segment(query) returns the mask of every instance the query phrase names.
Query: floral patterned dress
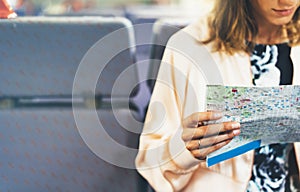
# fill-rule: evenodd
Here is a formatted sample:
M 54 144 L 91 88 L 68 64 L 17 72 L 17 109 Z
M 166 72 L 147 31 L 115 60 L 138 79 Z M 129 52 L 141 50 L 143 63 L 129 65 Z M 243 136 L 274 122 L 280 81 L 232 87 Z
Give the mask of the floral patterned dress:
M 293 145 L 291 144 L 274 144 L 268 145 L 255 150 L 255 155 L 252 173 L 252 175 L 246 192 L 293 192 L 300 191 L 298 172 Z M 253 84 L 257 86 L 271 86 L 292 84 L 293 70 L 293 65 L 290 56 L 290 47 L 285 43 L 282 44 L 268 45 L 257 44 L 250 58 L 251 62 L 251 68 L 253 76 Z

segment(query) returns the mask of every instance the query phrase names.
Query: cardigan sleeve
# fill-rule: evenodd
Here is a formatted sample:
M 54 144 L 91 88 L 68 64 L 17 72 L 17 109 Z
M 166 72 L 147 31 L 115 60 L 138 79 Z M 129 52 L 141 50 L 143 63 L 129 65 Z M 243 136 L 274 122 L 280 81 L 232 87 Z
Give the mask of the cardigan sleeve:
M 143 131 L 140 137 L 139 151 L 136 160 L 136 167 L 139 172 L 151 185 L 157 191 L 178 191 L 184 188 L 189 182 L 194 172 L 202 164 L 206 164 L 193 157 L 191 153 L 187 150 L 181 137 L 182 129 L 182 119 L 194 112 L 203 111 L 204 109 L 205 92 L 197 90 L 205 86 L 205 79 L 196 71 L 194 66 L 190 64 L 190 61 L 181 54 L 173 50 L 166 48 L 161 64 L 156 82 L 149 106 L 144 125 Z

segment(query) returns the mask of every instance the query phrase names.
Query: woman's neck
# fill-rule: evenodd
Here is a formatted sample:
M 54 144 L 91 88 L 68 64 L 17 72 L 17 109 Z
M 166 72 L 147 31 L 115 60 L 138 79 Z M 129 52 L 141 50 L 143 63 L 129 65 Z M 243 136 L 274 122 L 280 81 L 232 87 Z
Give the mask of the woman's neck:
M 285 42 L 288 39 L 284 38 L 284 31 L 282 26 L 277 26 L 271 25 L 273 26 L 264 25 L 260 25 L 258 29 L 258 33 L 254 40 L 256 44 L 277 44 Z

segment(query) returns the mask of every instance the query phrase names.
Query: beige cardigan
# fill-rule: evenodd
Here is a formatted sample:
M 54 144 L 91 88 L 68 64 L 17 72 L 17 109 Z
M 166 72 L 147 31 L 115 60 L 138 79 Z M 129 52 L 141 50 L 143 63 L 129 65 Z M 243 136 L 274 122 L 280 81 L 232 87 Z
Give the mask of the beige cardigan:
M 216 192 L 220 191 L 240 192 L 245 191 L 251 175 L 253 160 L 253 151 L 244 154 L 207 168 L 205 162 L 195 159 L 185 147 L 181 137 L 182 129 L 181 120 L 194 112 L 205 111 L 205 97 L 206 93 L 205 88 L 208 83 L 213 84 L 222 82 L 225 85 L 239 85 L 252 86 L 249 55 L 242 53 L 237 53 L 232 56 L 218 53 L 212 53 L 210 45 L 205 46 L 195 41 L 205 38 L 207 34 L 206 23 L 203 19 L 192 24 L 173 36 L 169 42 L 165 52 L 149 107 L 142 134 L 140 140 L 139 152 L 136 160 L 136 165 L 140 174 L 145 177 L 155 190 L 165 192 L 169 191 L 206 192 Z M 294 73 L 293 84 L 300 84 L 300 46 L 291 48 L 291 56 L 294 66 Z M 297 160 L 300 163 L 300 144 L 295 142 L 295 148 Z M 208 65 L 209 69 L 204 70 Z

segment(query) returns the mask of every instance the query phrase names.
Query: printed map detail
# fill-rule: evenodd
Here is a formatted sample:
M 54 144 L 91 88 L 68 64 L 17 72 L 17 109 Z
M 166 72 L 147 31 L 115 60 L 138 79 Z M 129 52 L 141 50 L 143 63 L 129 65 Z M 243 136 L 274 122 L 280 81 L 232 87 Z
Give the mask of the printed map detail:
M 216 122 L 208 122 L 211 123 L 215 123 L 229 121 L 238 121 L 241 125 L 241 134 L 233 139 L 228 145 L 215 152 L 210 154 L 207 159 L 208 167 L 219 162 L 241 154 L 267 144 L 284 142 L 286 143 L 300 141 L 300 124 L 299 120 L 300 114 L 300 86 L 291 85 L 272 87 L 239 87 L 215 85 L 209 85 L 207 88 L 207 110 L 214 110 L 223 111 L 224 117 Z

